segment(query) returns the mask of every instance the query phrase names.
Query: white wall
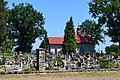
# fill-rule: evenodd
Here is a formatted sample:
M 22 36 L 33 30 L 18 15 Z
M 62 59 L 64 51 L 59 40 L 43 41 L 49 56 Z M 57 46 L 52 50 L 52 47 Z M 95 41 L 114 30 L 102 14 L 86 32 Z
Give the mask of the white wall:
M 76 50 L 78 54 L 81 48 L 84 48 L 84 52 L 90 51 L 88 52 L 93 53 L 95 48 L 95 45 L 93 44 L 77 44 L 77 49 Z M 55 49 L 57 49 L 57 54 L 61 49 L 62 51 L 62 45 L 49 45 L 50 51 L 51 52 L 54 54 L 55 54 Z
M 54 54 L 55 54 L 55 49 L 57 49 L 57 53 L 62 50 L 62 45 L 49 45 L 50 51 L 51 52 Z

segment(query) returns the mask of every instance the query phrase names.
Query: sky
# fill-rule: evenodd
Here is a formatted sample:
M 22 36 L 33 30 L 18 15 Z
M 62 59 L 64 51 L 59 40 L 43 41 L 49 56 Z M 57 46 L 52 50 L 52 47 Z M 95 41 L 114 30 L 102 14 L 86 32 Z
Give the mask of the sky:
M 73 17 L 74 25 L 76 31 L 77 26 L 83 22 L 87 19 L 91 20 L 92 19 L 90 14 L 89 13 L 89 9 L 88 2 L 91 0 L 5 0 L 8 1 L 8 5 L 6 5 L 10 8 L 12 8 L 12 3 L 18 4 L 21 3 L 31 3 L 29 4 L 33 5 L 34 9 L 35 9 L 40 12 L 44 14 L 43 15 L 45 19 L 45 24 L 44 26 L 48 33 L 48 36 L 64 36 L 64 30 L 67 22 L 69 21 L 70 17 Z M 96 50 L 99 51 L 103 50 L 102 51 L 104 52 L 105 47 L 110 45 L 113 43 L 111 43 L 109 38 L 107 37 L 105 37 L 106 42 L 103 44 L 98 45 L 100 46 L 96 46 Z M 38 39 L 36 39 L 36 43 L 33 44 L 33 50 L 40 47 L 39 46 L 41 41 Z

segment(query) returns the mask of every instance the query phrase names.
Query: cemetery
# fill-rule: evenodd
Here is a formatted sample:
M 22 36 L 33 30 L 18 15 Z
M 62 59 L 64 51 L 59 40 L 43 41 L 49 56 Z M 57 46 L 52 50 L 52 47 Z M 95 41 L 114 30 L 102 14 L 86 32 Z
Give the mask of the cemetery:
M 51 1 L 49 0 L 0 0 L 0 80 L 120 80 L 120 0 L 68 0 L 70 1 L 64 0 L 55 0 Z
M 119 28 L 120 22 L 120 5 L 118 0 L 104 0 L 102 1 L 92 0 L 88 3 L 89 9 L 90 19 L 86 19 L 85 21 L 81 22 L 81 21 L 83 17 L 81 14 L 80 21 L 75 16 L 71 15 L 71 18 L 69 13 L 71 13 L 72 9 L 73 6 L 70 5 L 71 8 L 65 10 L 70 10 L 66 17 L 63 16 L 64 19 L 59 20 L 58 18 L 61 14 L 57 15 L 57 16 L 56 20 L 52 20 L 51 15 L 49 20 L 55 23 L 49 26 L 51 30 L 45 28 L 45 23 L 47 23 L 46 17 L 44 17 L 43 13 L 38 11 L 36 11 L 40 9 L 36 9 L 29 3 L 21 3 L 17 4 L 13 3 L 11 8 L 7 5 L 9 1 L 8 2 L 4 0 L 0 0 L 0 73 L 3 74 L 9 73 L 11 74 L 16 73 L 24 74 L 31 73 L 50 73 L 75 72 L 104 71 L 119 71 L 120 69 L 120 26 Z M 110 41 L 114 43 L 110 44 L 109 43 L 104 45 L 105 41 L 105 36 L 109 37 Z M 99 44 L 101 44 L 105 46 L 105 48 L 101 50 L 95 48 L 99 46 Z M 60 27 L 57 22 L 57 24 L 55 24 L 58 19 L 59 22 L 65 20 L 66 24 L 60 23 Z M 69 15 L 70 18 L 67 21 L 66 20 Z M 35 46 L 34 45 L 37 41 L 37 47 Z M 62 31 L 58 29 L 62 27 Z M 49 34 L 50 30 L 51 32 L 53 34 Z M 54 15 L 53 16 L 55 15 L 57 11 L 56 11 Z M 80 24 L 77 22 L 76 21 L 80 22 Z M 66 26 L 61 26 L 61 25 L 65 25 Z M 78 23 L 77 27 L 76 23 Z M 32 48 L 36 47 L 35 49 Z M 77 14 L 77 12 L 74 13 Z M 57 36 L 52 36 L 55 35 Z
M 2 70 L 0 71 L 3 72 L 13 72 L 30 71 L 38 71 L 57 70 L 64 71 L 69 70 L 67 71 L 72 70 L 76 70 L 74 71 L 78 70 L 91 69 L 93 70 L 94 69 L 119 69 L 120 67 L 120 61 L 119 56 L 113 55 L 112 56 L 110 55 L 105 54 L 101 53 L 96 53 L 92 55 L 89 55 L 87 52 L 85 55 L 81 55 L 73 56 L 73 60 L 70 56 L 66 56 L 62 54 L 54 54 L 50 55 L 49 53 L 45 53 L 45 49 L 41 48 L 37 49 L 36 48 L 36 53 L 34 54 L 20 54 L 18 55 L 17 53 L 13 53 L 13 55 L 8 56 L 4 56 L 5 61 L 4 62 L 2 56 L 1 59 L 1 66 L 0 64 Z

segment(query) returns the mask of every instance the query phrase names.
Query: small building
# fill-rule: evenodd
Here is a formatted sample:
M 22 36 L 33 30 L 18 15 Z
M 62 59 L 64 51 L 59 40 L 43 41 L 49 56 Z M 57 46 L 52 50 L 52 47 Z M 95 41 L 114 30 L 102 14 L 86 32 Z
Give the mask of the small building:
M 76 51 L 79 55 L 80 54 L 83 52 L 90 52 L 92 55 L 94 53 L 95 43 L 93 40 L 91 35 L 85 35 L 81 34 L 80 27 L 81 26 L 78 26 L 76 36 L 75 35 L 76 41 L 77 46 Z M 48 37 L 47 40 L 48 47 L 49 51 L 49 53 L 54 54 L 59 54 L 57 53 L 61 52 L 64 39 L 64 37 Z

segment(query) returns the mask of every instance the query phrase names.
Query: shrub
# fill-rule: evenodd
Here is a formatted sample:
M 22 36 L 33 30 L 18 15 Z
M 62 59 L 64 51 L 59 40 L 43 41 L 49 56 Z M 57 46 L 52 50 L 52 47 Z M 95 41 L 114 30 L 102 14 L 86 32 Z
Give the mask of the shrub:
M 6 53 L 5 56 L 13 56 L 13 54 L 11 53 Z
M 100 61 L 100 68 L 109 68 L 109 60 L 101 58 Z
M 46 67 L 45 70 L 52 70 L 52 68 L 50 67 Z
M 32 68 L 32 71 L 37 71 L 36 68 Z
M 61 57 L 57 57 L 56 61 L 58 62 L 57 66 L 59 67 L 63 67 L 64 65 L 63 61 L 62 63 L 62 58 Z
M 26 68 L 22 68 L 22 71 L 36 71 L 36 69 L 29 66 Z
M 88 51 L 87 50 L 86 55 L 90 55 L 90 52 Z
M 113 62 L 109 62 L 110 68 L 116 68 L 116 64 Z

